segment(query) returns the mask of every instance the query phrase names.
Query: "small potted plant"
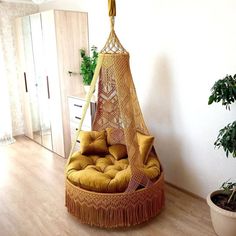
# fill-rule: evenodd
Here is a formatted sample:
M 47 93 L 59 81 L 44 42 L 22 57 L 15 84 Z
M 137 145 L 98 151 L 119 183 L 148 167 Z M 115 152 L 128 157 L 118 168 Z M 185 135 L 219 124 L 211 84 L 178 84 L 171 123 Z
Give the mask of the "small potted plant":
M 85 48 L 80 50 L 80 55 L 82 59 L 80 67 L 80 75 L 82 75 L 83 79 L 83 84 L 86 92 L 88 92 L 90 88 L 90 85 L 92 81 L 94 73 L 97 63 L 98 56 L 97 47 L 93 46 L 91 48 L 91 56 L 86 54 Z
M 228 180 L 222 184 L 221 189 L 209 194 L 207 198 L 207 202 L 210 208 L 211 214 L 212 223 L 215 231 L 219 236 L 236 236 L 236 183 Z M 226 75 L 226 77 L 215 82 L 214 86 L 212 88 L 212 93 L 208 101 L 209 105 L 215 102 L 222 102 L 222 105 L 226 107 L 227 110 L 230 110 L 230 105 L 236 101 L 236 76 Z M 217 138 L 214 144 L 216 148 L 223 148 L 227 157 L 230 155 L 236 159 L 236 120 L 235 122 L 230 123 L 220 130 Z

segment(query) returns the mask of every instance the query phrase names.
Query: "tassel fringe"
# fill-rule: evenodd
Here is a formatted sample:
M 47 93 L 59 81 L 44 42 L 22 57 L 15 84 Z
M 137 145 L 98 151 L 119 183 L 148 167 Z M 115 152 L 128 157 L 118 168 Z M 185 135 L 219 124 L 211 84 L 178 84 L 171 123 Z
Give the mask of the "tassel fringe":
M 137 191 L 133 193 L 110 194 L 90 192 L 73 185 L 67 179 L 66 188 L 66 205 L 68 212 L 75 216 L 83 223 L 104 228 L 127 227 L 142 223 L 156 216 L 164 206 L 164 183 L 163 172 L 159 179 L 151 186 Z

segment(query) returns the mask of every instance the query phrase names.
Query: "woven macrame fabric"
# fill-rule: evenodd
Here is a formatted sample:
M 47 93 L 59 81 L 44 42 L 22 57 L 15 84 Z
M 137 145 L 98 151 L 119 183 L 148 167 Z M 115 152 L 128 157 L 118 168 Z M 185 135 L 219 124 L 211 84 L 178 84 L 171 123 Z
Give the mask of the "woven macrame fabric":
M 133 191 L 140 185 L 147 186 L 151 183 L 144 173 L 140 170 L 143 164 L 140 155 L 137 139 L 137 131 L 147 135 L 150 135 L 144 121 L 138 101 L 130 70 L 129 59 L 129 54 L 125 53 L 121 53 L 117 54 L 103 54 L 103 61 L 100 70 L 100 76 L 98 88 L 98 96 L 97 109 L 93 125 L 93 130 L 104 130 L 107 128 L 124 129 L 124 137 L 120 136 L 120 140 L 116 140 L 121 143 L 125 140 L 125 143 L 127 147 L 129 162 L 131 166 L 132 176 L 130 184 L 127 191 Z

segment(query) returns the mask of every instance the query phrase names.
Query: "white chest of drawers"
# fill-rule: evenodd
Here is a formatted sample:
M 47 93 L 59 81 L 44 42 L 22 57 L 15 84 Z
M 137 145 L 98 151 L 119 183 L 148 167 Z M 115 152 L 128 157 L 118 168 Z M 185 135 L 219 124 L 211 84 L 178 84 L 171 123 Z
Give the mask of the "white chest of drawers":
M 73 143 L 79 123 L 81 119 L 83 106 L 85 105 L 85 100 L 84 98 L 76 97 L 68 97 L 68 102 L 70 121 L 70 129 L 71 143 Z M 95 101 L 91 101 L 88 108 L 82 127 L 82 130 L 88 131 L 91 130 L 94 117 L 95 113 L 96 105 Z M 79 148 L 79 140 L 77 140 L 76 145 L 74 150 L 78 150 Z

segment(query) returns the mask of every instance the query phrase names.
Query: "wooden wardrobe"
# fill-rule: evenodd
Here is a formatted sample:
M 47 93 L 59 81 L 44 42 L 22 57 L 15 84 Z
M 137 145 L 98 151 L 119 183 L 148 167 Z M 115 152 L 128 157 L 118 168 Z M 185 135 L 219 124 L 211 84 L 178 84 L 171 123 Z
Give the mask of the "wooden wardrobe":
M 63 157 L 68 157 L 71 143 L 69 121 L 69 115 L 67 97 L 77 93 L 82 89 L 82 80 L 80 74 L 70 76 L 67 71 L 72 71 L 79 72 L 80 64 L 80 54 L 79 50 L 82 48 L 88 49 L 88 24 L 87 13 L 81 12 L 57 10 L 50 10 L 19 18 L 16 21 L 17 49 L 19 64 L 18 72 L 20 88 L 22 92 L 22 108 L 25 127 L 24 134 L 42 145 Z

